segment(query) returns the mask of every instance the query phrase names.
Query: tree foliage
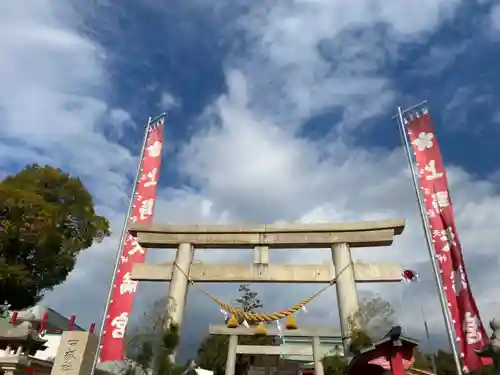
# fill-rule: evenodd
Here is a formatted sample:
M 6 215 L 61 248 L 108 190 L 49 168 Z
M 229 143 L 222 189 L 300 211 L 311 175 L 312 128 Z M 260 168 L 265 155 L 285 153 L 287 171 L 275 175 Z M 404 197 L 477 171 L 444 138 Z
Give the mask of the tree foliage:
M 110 234 L 108 220 L 95 214 L 92 196 L 83 185 L 79 178 L 73 177 L 59 169 L 34 164 L 26 166 L 22 171 L 6 178 L 0 183 L 0 280 L 1 300 L 9 303 L 12 309 L 22 309 L 33 305 L 40 300 L 44 292 L 63 282 L 74 267 L 77 255 L 83 250 L 89 248 L 95 241 L 99 241 Z
M 349 349 L 350 353 L 355 355 L 365 348 L 371 346 L 373 341 L 380 339 L 394 326 L 395 322 L 394 317 L 395 313 L 390 303 L 379 296 L 362 299 L 359 303 L 359 307 L 355 314 L 349 319 L 349 323 L 351 332 L 351 343 Z
M 171 322 L 170 316 L 165 315 L 165 306 L 167 306 L 167 298 L 162 298 L 154 302 L 144 313 L 140 324 L 130 329 L 126 336 L 127 343 L 126 348 L 127 357 L 132 361 L 124 369 L 123 374 L 132 375 L 137 374 L 137 368 L 143 373 L 154 367 L 156 375 L 174 375 L 182 373 L 184 366 L 177 366 L 171 360 L 171 356 L 177 348 L 180 342 L 180 334 L 178 324 Z
M 245 312 L 255 312 L 259 309 L 263 307 L 260 298 L 258 298 L 258 293 L 251 290 L 248 284 L 241 284 L 238 289 L 240 296 L 236 300 L 237 307 Z
M 0 318 L 8 318 L 9 316 L 9 314 L 10 304 L 9 304 L 6 302 L 2 304 L 0 304 Z
M 414 356 L 415 360 L 412 367 L 423 370 L 432 371 L 432 362 L 430 356 L 431 355 L 425 355 L 420 351 L 418 347 L 417 346 L 414 350 Z
M 174 353 L 180 342 L 179 326 L 173 322 L 168 323 L 168 327 L 162 335 L 161 344 L 158 351 L 156 360 L 157 364 L 156 366 L 158 375 L 172 375 L 174 371 L 175 365 L 171 359 L 172 354 Z
M 356 355 L 360 353 L 362 349 L 363 349 L 367 348 L 371 346 L 373 342 L 369 335 L 364 331 L 361 329 L 355 329 L 352 333 L 350 347 L 349 345 L 349 350 L 352 355 Z
M 446 351 L 442 350 L 438 350 L 435 356 L 436 366 L 439 375 L 456 375 L 457 373 L 455 364 L 454 359 L 452 354 Z
M 332 356 L 324 357 L 322 361 L 324 369 L 324 375 L 343 375 L 347 367 L 348 363 L 345 357 L 336 355 Z
M 196 362 L 203 368 L 211 369 L 217 375 L 222 375 L 224 374 L 227 357 L 229 338 L 223 335 L 208 335 L 201 343 L 198 350 L 198 356 Z M 241 284 L 238 289 L 240 295 L 236 300 L 236 307 L 246 312 L 255 312 L 263 306 L 257 292 L 252 291 L 248 284 Z M 244 345 L 271 345 L 273 342 L 273 338 L 268 336 L 239 336 L 239 344 Z M 249 368 L 254 362 L 255 356 L 249 355 L 238 355 L 236 361 L 236 373 L 241 374 L 246 374 Z
M 457 373 L 454 359 L 452 353 L 443 350 L 439 350 L 435 355 L 435 360 L 437 372 L 440 375 L 456 375 Z M 494 371 L 492 366 L 486 366 L 476 371 L 470 373 L 473 375 L 493 375 Z M 426 357 L 430 359 L 428 354 Z
M 227 356 L 229 337 L 222 335 L 208 335 L 202 341 L 198 349 L 196 361 L 200 367 L 214 371 L 214 375 L 224 375 Z
M 139 358 L 143 349 L 144 344 L 149 345 L 150 343 L 153 349 L 160 344 L 161 336 L 164 328 L 166 316 L 165 315 L 165 306 L 167 306 L 167 298 L 160 298 L 162 299 L 155 300 L 144 312 L 138 324 L 130 325 L 127 327 L 126 342 L 126 353 L 127 357 L 139 362 L 149 368 L 150 364 L 149 361 L 140 361 Z
M 330 356 L 323 359 L 323 363 L 325 375 L 339 375 L 344 374 L 348 364 L 347 356 Z M 351 343 L 349 349 L 351 355 L 356 355 L 360 353 L 362 349 L 372 346 L 372 340 L 363 330 L 358 327 L 353 330 L 351 338 Z

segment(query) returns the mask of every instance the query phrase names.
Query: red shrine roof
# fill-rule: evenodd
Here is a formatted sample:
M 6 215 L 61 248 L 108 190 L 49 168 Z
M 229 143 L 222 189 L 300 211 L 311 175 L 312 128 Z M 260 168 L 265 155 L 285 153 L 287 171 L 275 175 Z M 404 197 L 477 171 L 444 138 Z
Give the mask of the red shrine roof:
M 374 342 L 372 346 L 361 350 L 359 354 L 354 357 L 349 364 L 346 373 L 349 374 L 367 374 L 374 375 L 381 374 L 386 371 L 391 369 L 390 360 L 388 354 L 397 347 L 397 352 L 401 354 L 404 369 L 407 371 L 414 361 L 414 348 L 418 346 L 419 341 L 412 339 L 401 334 L 401 327 L 394 327 L 385 337 L 378 341 Z

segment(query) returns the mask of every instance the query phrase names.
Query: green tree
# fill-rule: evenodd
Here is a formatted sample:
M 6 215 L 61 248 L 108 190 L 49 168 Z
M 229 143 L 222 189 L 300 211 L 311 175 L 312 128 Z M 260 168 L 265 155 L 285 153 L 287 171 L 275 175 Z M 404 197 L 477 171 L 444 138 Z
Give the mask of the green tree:
M 180 342 L 180 335 L 178 325 L 170 321 L 170 316 L 165 314 L 165 306 L 167 306 L 167 298 L 162 298 L 152 303 L 144 313 L 140 323 L 134 327 L 131 327 L 126 336 L 126 353 L 129 360 L 122 373 L 128 375 L 147 374 L 149 369 L 156 368 L 156 375 L 177 375 L 181 374 L 185 367 L 177 365 L 171 361 L 171 356 L 177 348 Z
M 10 305 L 6 302 L 0 305 L 0 318 L 7 318 L 9 317 L 9 313 Z
M 157 362 L 157 375 L 173 375 L 176 369 L 175 363 L 173 363 L 171 359 L 171 355 L 175 352 L 180 342 L 179 326 L 175 322 L 170 322 L 167 329 L 165 331 L 162 336 L 161 342 L 157 356 L 156 360 Z
M 346 358 L 341 356 L 336 355 L 334 356 L 324 357 L 322 361 L 324 369 L 324 375 L 342 375 L 344 374 L 348 364 Z
M 227 356 L 229 337 L 221 335 L 208 335 L 201 343 L 198 350 L 198 356 L 196 362 L 203 368 L 210 369 L 217 375 L 224 375 Z M 252 291 L 247 283 L 239 286 L 238 292 L 241 294 L 236 300 L 235 307 L 247 312 L 254 312 L 263 307 L 257 292 Z M 268 336 L 239 336 L 239 344 L 246 345 L 269 345 L 273 344 L 273 338 Z M 236 362 L 236 373 L 241 374 L 246 374 L 255 360 L 255 356 L 249 355 L 238 355 Z
M 373 342 L 382 338 L 394 326 L 395 322 L 394 317 L 395 313 L 390 303 L 386 301 L 379 296 L 361 299 L 359 303 L 359 307 L 355 314 L 351 317 L 349 323 L 351 331 L 351 343 L 349 349 L 352 354 L 356 355 L 363 349 L 371 346 Z
M 263 307 L 261 301 L 258 297 L 258 293 L 251 290 L 248 284 L 241 284 L 238 289 L 240 296 L 235 300 L 237 307 L 245 312 L 255 312 L 259 309 Z
M 9 302 L 12 309 L 22 309 L 33 305 L 41 299 L 44 292 L 63 282 L 74 267 L 78 254 L 110 234 L 108 220 L 95 214 L 92 196 L 83 185 L 79 178 L 73 177 L 59 169 L 34 164 L 26 166 L 22 171 L 4 179 L 0 184 L 0 300 Z
M 360 353 L 362 349 L 364 349 L 370 347 L 373 343 L 371 338 L 370 337 L 364 330 L 360 329 L 356 329 L 352 330 L 351 343 L 349 347 L 349 350 L 352 355 L 356 355 Z
M 348 364 L 347 357 L 345 356 L 340 356 L 336 355 L 323 358 L 323 363 L 325 375 L 339 375 L 344 374 Z M 357 328 L 352 333 L 351 339 L 351 343 L 349 349 L 350 353 L 354 355 L 359 354 L 362 349 L 372 346 L 372 341 L 370 337 L 361 329 Z
M 431 359 L 429 355 L 425 355 L 420 351 L 418 347 L 417 346 L 414 350 L 414 356 L 415 360 L 412 366 L 414 368 L 423 370 L 432 371 L 432 363 Z
M 141 375 L 148 374 L 155 360 L 156 364 L 156 375 L 180 375 L 185 367 L 175 365 L 170 358 L 178 346 L 180 339 L 178 325 L 172 322 L 166 331 L 162 334 L 160 344 L 157 346 L 156 359 L 153 345 L 158 344 L 154 339 L 147 339 L 144 337 L 137 345 L 137 349 L 132 354 L 133 358 L 127 358 L 125 366 L 121 372 L 124 375 Z
M 438 350 L 435 356 L 435 360 L 437 372 L 440 375 L 456 375 L 457 373 L 454 359 L 452 353 L 442 350 Z M 491 375 L 494 373 L 493 366 L 485 366 L 478 370 L 470 373 L 476 375 Z
M 196 361 L 201 368 L 209 369 L 214 372 L 214 375 L 224 375 L 227 356 L 228 344 L 229 340 L 228 336 L 220 335 L 209 335 L 204 338 L 199 347 L 197 353 L 197 359 Z
M 456 375 L 457 373 L 454 359 L 452 354 L 446 351 L 442 350 L 438 350 L 435 356 L 435 360 L 437 371 L 439 375 Z
M 126 356 L 131 359 L 137 362 L 142 366 L 150 369 L 152 357 L 152 353 L 149 357 L 145 354 L 149 352 L 148 346 L 153 351 L 160 345 L 162 333 L 164 329 L 165 319 L 165 306 L 167 306 L 167 297 L 156 300 L 147 307 L 138 323 L 128 326 L 126 336 Z

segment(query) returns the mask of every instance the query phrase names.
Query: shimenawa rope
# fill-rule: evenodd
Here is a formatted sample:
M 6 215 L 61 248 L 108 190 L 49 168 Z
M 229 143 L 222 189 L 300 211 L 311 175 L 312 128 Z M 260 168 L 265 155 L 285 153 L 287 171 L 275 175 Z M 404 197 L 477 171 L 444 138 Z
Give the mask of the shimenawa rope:
M 254 322 L 269 322 L 278 320 L 292 315 L 317 297 L 331 286 L 334 285 L 339 275 L 347 269 L 349 265 L 345 266 L 333 279 L 329 281 L 327 285 L 307 298 L 289 308 L 277 312 L 260 314 L 251 312 L 246 312 L 240 309 L 235 308 L 222 301 L 196 284 L 193 280 L 190 280 L 188 275 L 178 266 L 177 262 L 174 262 L 174 266 L 186 277 L 189 283 L 197 288 L 216 303 L 224 310 L 232 314 L 237 318 L 241 318 L 245 320 L 249 323 Z

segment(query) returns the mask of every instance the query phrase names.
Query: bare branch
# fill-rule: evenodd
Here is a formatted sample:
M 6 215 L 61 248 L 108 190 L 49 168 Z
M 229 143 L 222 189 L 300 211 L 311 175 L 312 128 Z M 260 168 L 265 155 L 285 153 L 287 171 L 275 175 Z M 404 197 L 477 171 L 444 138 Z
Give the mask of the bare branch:
M 359 308 L 352 320 L 352 326 L 362 330 L 372 339 L 379 339 L 393 327 L 396 321 L 395 316 L 395 312 L 390 303 L 379 296 L 362 299 L 359 304 Z

